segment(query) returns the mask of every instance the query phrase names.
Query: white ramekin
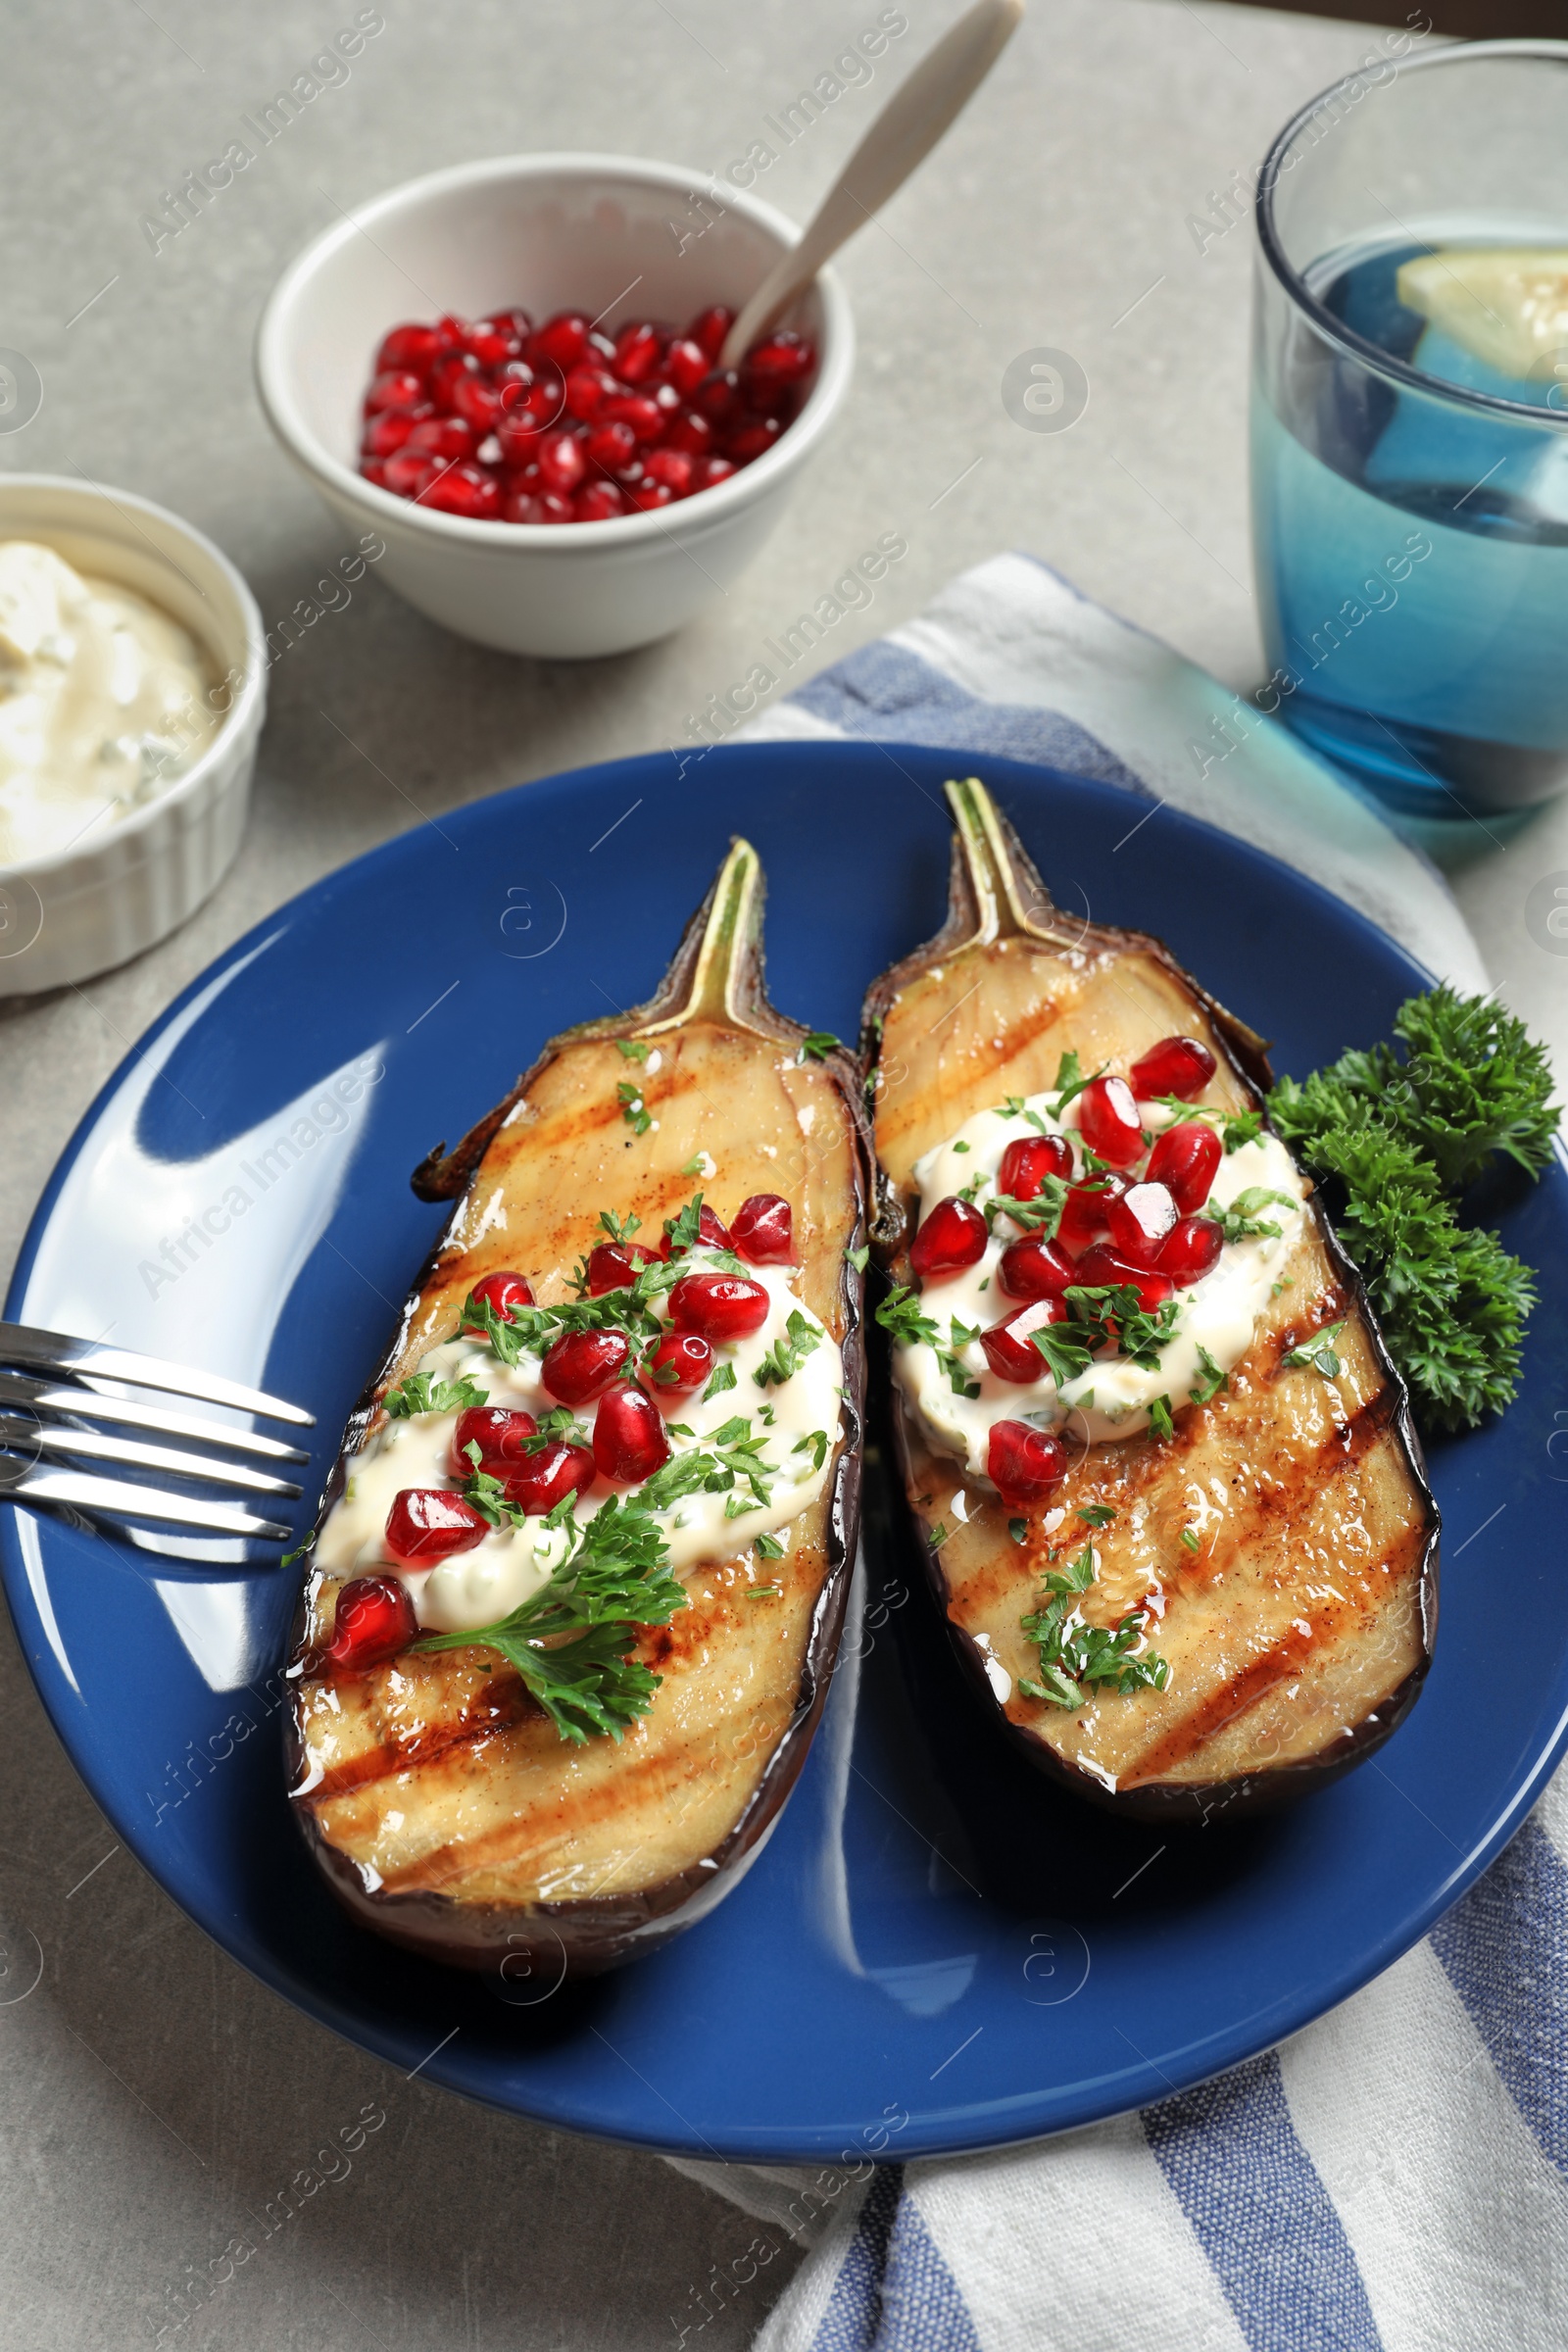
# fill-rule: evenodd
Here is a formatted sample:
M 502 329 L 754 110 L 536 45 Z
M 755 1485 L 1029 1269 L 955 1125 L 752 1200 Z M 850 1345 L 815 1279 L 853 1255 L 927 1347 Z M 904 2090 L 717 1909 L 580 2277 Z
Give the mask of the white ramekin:
M 261 616 L 244 579 L 212 542 L 174 514 L 132 494 L 68 476 L 0 474 L 0 540 L 26 539 L 46 543 L 75 568 L 137 590 L 186 627 L 209 657 L 215 689 L 226 678 L 226 714 L 205 754 L 162 795 L 110 827 L 98 827 L 77 847 L 0 868 L 0 998 L 34 994 L 79 981 L 128 960 L 172 932 L 206 900 L 233 859 L 243 832 L 266 698 L 267 656 Z
M 824 270 L 798 308 L 797 322 L 818 347 L 819 370 L 805 408 L 770 451 L 721 485 L 664 509 L 587 525 L 524 526 L 467 520 L 409 503 L 366 481 L 356 470 L 362 400 L 378 341 L 395 322 L 451 313 L 473 318 L 517 303 L 539 320 L 567 306 L 605 313 L 612 324 L 635 313 L 682 322 L 711 302 L 739 306 L 800 232 L 773 208 L 726 186 L 720 193 L 682 168 L 612 155 L 550 154 L 493 159 L 443 171 L 394 189 L 324 231 L 285 271 L 267 302 L 257 337 L 256 371 L 262 406 L 286 452 L 352 531 L 372 527 L 387 545 L 377 573 L 418 610 L 464 636 L 504 651 L 555 658 L 598 657 L 645 644 L 673 631 L 751 562 L 778 520 L 800 470 L 840 404 L 853 370 L 854 331 L 848 301 L 832 270 Z

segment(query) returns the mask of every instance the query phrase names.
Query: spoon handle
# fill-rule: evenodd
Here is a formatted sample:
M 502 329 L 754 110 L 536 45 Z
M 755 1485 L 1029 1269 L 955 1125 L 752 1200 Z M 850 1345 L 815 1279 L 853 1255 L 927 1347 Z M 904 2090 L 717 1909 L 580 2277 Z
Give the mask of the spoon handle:
M 990 70 L 1021 19 L 1025 0 L 978 0 L 896 89 L 845 166 L 796 246 L 783 256 L 746 304 L 726 337 L 717 364 L 731 369 L 813 278 L 831 256 L 887 201 L 941 138 Z

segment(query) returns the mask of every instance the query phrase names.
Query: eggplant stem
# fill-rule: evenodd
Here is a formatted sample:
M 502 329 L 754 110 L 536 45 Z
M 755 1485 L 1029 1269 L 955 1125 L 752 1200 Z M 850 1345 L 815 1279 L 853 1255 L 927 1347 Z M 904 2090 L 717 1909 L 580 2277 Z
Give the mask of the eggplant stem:
M 704 1020 L 722 1025 L 755 1029 L 764 887 L 760 858 L 749 842 L 736 836 L 717 874 L 698 921 L 700 929 L 695 940 L 689 938 L 677 962 L 672 993 L 656 1000 L 658 1017 L 637 1025 L 634 1035 L 645 1038 Z
M 1044 883 L 984 785 L 974 777 L 946 782 L 945 790 L 955 825 L 955 855 L 972 899 L 974 928 L 966 945 L 985 945 L 1005 937 L 1023 936 L 1058 946 L 1076 944 L 1053 922 L 1038 917 L 1056 911 Z

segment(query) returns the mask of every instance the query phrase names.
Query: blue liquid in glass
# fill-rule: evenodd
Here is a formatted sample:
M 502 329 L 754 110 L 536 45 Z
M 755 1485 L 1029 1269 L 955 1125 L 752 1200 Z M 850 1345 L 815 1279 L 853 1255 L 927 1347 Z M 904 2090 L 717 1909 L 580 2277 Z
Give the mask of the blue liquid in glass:
M 1294 310 L 1278 341 L 1261 334 L 1253 390 L 1251 504 L 1264 633 L 1283 716 L 1313 747 L 1352 772 L 1389 805 L 1422 816 L 1524 808 L 1568 787 L 1568 420 L 1561 382 L 1505 379 L 1396 300 L 1397 267 L 1427 247 L 1407 245 L 1330 259 L 1308 274 L 1313 293 L 1348 328 L 1433 377 L 1535 408 L 1518 416 L 1394 384 L 1326 343 Z

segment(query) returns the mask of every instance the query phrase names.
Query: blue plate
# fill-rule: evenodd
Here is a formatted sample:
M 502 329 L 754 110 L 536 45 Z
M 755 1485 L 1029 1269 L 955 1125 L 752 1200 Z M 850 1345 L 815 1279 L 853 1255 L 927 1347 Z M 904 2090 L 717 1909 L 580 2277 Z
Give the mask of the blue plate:
M 967 2150 L 1051 2132 L 1132 2108 L 1249 2057 L 1309 2022 L 1396 1959 L 1463 1890 L 1520 1823 L 1564 1744 L 1568 1680 L 1568 1465 L 1552 1456 L 1568 1388 L 1568 1177 L 1561 1168 L 1497 1204 L 1506 1241 L 1542 1272 L 1523 1395 L 1505 1419 L 1435 1455 L 1447 1559 L 1437 1661 L 1413 1716 L 1372 1763 L 1283 1816 L 1168 1835 L 1088 1811 L 1014 1760 L 960 1684 L 874 1462 L 860 1608 L 812 1755 L 769 1847 L 728 1902 L 657 1957 L 583 1988 L 468 1979 L 404 1955 L 345 1922 L 309 1862 L 282 1796 L 277 1680 L 297 1573 L 173 1570 L 140 1551 L 19 1510 L 0 1511 L 0 1560 L 20 1635 L 55 1727 L 115 1829 L 176 1900 L 234 1956 L 312 2014 L 402 2067 L 547 2123 L 687 2154 L 805 2162 Z M 494 1102 L 554 1030 L 650 994 L 736 825 L 759 845 L 770 881 L 769 966 L 775 1002 L 801 1019 L 853 1036 L 866 982 L 939 924 L 949 848 L 941 780 L 973 764 L 1011 812 L 1063 907 L 1154 931 L 1298 1072 L 1380 1036 L 1422 973 L 1353 911 L 1274 861 L 1167 808 L 1127 838 L 1127 800 L 1110 788 L 1036 767 L 899 745 L 720 749 L 682 779 L 664 755 L 578 772 L 466 808 L 379 849 L 303 895 L 213 965 L 124 1061 L 80 1124 L 32 1223 L 6 1312 L 262 1382 L 319 1416 L 313 1480 L 325 1478 L 343 1421 L 443 1220 L 408 1189 L 414 1163 Z

